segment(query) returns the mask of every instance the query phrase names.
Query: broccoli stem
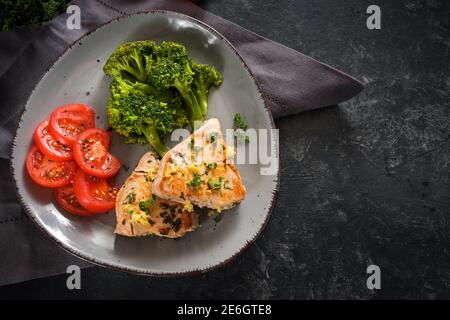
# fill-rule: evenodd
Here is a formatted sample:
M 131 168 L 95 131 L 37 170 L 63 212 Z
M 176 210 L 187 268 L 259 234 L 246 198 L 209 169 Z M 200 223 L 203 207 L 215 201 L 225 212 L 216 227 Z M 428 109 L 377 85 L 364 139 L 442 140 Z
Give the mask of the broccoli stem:
M 208 104 L 208 90 L 203 87 L 205 86 L 197 86 L 196 92 L 197 96 L 197 99 L 201 108 L 203 115 L 206 115 Z
M 204 121 L 204 114 L 201 106 L 198 101 L 196 96 L 190 88 L 186 88 L 181 82 L 175 81 L 175 86 L 181 95 L 184 101 L 187 108 L 188 113 L 191 126 L 193 126 L 195 121 Z
M 147 140 L 161 157 L 169 150 L 166 146 L 161 140 L 157 130 L 155 126 L 149 125 L 142 130 Z

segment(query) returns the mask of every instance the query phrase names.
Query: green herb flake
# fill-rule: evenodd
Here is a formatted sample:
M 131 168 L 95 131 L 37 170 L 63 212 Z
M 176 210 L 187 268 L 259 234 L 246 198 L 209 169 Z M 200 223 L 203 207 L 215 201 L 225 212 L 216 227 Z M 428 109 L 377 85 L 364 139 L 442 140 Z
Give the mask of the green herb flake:
M 234 116 L 233 121 L 236 127 L 239 128 L 243 130 L 247 130 L 248 128 L 248 124 L 243 120 L 241 115 L 240 113 L 236 113 Z
M 203 182 L 201 178 L 201 175 L 197 173 L 194 173 L 192 180 L 188 183 L 189 186 L 194 187 L 199 187 L 202 182 Z
M 205 170 L 205 174 L 206 174 L 211 170 L 217 168 L 217 163 L 213 162 L 215 163 L 209 163 L 205 165 L 206 169 Z
M 152 195 L 152 198 L 144 201 L 140 201 L 139 203 L 139 207 L 141 211 L 143 211 L 147 212 L 147 211 L 150 206 L 153 206 L 156 199 L 156 196 L 154 195 Z
M 134 203 L 134 202 L 136 199 L 136 193 L 134 192 L 129 193 L 126 197 L 126 199 L 124 203 L 122 204 L 130 204 Z
M 221 189 L 224 183 L 224 178 L 219 176 L 218 181 L 214 182 L 212 179 L 208 179 L 208 185 L 210 189 L 215 190 Z
M 213 132 L 209 133 L 207 137 L 207 141 L 213 144 L 216 143 L 217 139 L 217 132 Z

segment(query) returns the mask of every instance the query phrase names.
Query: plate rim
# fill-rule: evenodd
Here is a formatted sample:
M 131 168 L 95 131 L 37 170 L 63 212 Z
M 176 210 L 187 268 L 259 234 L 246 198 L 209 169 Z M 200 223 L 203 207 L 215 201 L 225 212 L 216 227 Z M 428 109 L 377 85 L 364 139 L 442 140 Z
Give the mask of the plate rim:
M 10 148 L 10 170 L 13 180 L 14 189 L 21 205 L 26 214 L 43 233 L 61 248 L 78 258 L 95 265 L 109 269 L 136 275 L 158 277 L 164 278 L 169 277 L 179 277 L 196 275 L 205 273 L 218 268 L 226 266 L 242 254 L 253 245 L 265 229 L 269 221 L 278 198 L 280 182 L 280 171 L 279 142 L 276 142 L 277 146 L 277 163 L 276 177 L 274 178 L 275 188 L 272 192 L 270 204 L 264 221 L 257 233 L 250 239 L 237 251 L 226 259 L 220 262 L 201 269 L 196 269 L 178 272 L 159 272 L 134 268 L 127 266 L 120 266 L 88 256 L 64 243 L 52 235 L 38 220 L 34 215 L 28 204 L 24 200 L 19 190 L 13 161 L 14 161 L 13 153 L 16 146 L 17 135 L 29 102 L 37 87 L 58 61 L 70 50 L 72 50 L 74 44 L 81 41 L 100 29 L 114 22 L 134 16 L 152 14 L 174 15 L 182 17 L 206 29 L 213 34 L 219 37 L 235 54 L 252 79 L 261 98 L 272 129 L 276 129 L 275 123 L 267 102 L 268 100 L 255 76 L 241 55 L 228 39 L 215 29 L 206 23 L 186 14 L 168 10 L 152 9 L 125 14 L 110 20 L 99 25 L 71 43 L 54 59 L 36 83 L 28 96 L 15 129 Z

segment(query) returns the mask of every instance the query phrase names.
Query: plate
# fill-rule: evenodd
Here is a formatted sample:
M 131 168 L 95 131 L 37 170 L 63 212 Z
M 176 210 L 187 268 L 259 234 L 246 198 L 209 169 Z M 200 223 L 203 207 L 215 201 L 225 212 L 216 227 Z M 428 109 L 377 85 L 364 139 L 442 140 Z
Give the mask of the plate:
M 37 226 L 67 251 L 92 263 L 119 270 L 151 275 L 180 275 L 206 271 L 230 261 L 251 244 L 262 231 L 270 216 L 278 188 L 278 162 L 274 164 L 271 175 L 261 175 L 262 164 L 236 164 L 249 194 L 239 206 L 224 212 L 222 219 L 217 223 L 211 218 L 201 219 L 202 227 L 178 240 L 151 237 L 139 238 L 127 238 L 114 234 L 115 212 L 90 219 L 69 215 L 53 204 L 51 191 L 35 186 L 27 174 L 24 165 L 27 152 L 32 143 L 33 129 L 58 105 L 80 102 L 92 106 L 97 113 L 96 126 L 107 128 L 105 111 L 111 79 L 103 74 L 102 67 L 112 51 L 123 42 L 149 39 L 158 42 L 166 40 L 179 42 L 186 46 L 194 61 L 213 65 L 222 73 L 224 81 L 220 87 L 211 89 L 207 118 L 215 117 L 220 120 L 222 128 L 232 128 L 234 114 L 239 111 L 248 121 L 250 128 L 263 129 L 274 129 L 274 123 L 255 78 L 234 48 L 224 37 L 207 25 L 189 16 L 167 11 L 152 11 L 127 16 L 111 21 L 80 39 L 62 54 L 42 78 L 28 99 L 15 136 L 12 149 L 12 171 L 20 199 L 28 214 Z M 123 144 L 121 136 L 113 135 L 111 149 L 113 154 L 120 158 L 123 164 L 133 168 L 149 146 Z M 273 154 L 278 160 L 278 143 L 274 136 L 269 136 Z M 131 172 L 120 171 L 116 182 L 122 183 Z

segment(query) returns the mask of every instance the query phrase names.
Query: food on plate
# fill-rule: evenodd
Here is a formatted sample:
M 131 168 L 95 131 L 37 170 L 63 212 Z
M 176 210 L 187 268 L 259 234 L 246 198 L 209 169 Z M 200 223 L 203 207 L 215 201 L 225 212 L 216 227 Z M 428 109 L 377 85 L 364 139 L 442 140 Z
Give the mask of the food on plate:
M 110 87 L 111 91 L 107 109 L 108 123 L 120 134 L 126 136 L 126 143 L 150 143 L 161 157 L 167 150 L 163 141 L 164 135 L 177 128 L 184 127 L 189 121 L 193 126 L 195 121 L 204 121 L 207 109 L 209 88 L 213 85 L 218 86 L 223 82 L 221 76 L 213 66 L 193 63 L 183 45 L 173 42 L 163 42 L 159 45 L 151 41 L 136 41 L 122 44 L 110 56 L 103 69 L 105 74 L 114 77 Z
M 167 103 L 156 100 L 153 96 L 139 95 L 130 95 L 122 94 L 115 98 L 110 98 L 107 108 L 107 112 L 109 123 L 113 129 L 120 134 L 126 137 L 126 142 L 150 143 L 160 156 L 168 150 L 161 138 L 164 135 L 170 133 L 177 128 L 183 127 L 188 124 L 186 112 L 182 108 L 180 99 L 173 99 L 171 102 Z M 111 93 L 116 92 L 118 86 L 122 85 L 115 79 L 111 86 Z
M 245 134 L 245 130 L 249 129 L 248 128 L 248 125 L 243 119 L 240 113 L 236 113 L 233 118 L 234 127 L 236 128 L 235 132 L 235 136 L 238 137 L 238 142 L 239 140 L 243 140 L 246 142 L 248 142 L 250 140 L 249 136 Z
M 86 173 L 81 169 L 79 169 L 73 179 L 73 183 L 74 193 L 81 206 L 93 213 L 104 213 L 114 208 L 115 204 L 115 200 L 118 189 L 115 185 L 112 179 L 99 178 Z
M 222 82 L 221 75 L 216 71 L 214 67 L 208 65 L 194 64 L 188 55 L 187 50 L 183 45 L 172 42 L 164 42 L 156 49 L 156 58 L 147 68 L 149 83 L 157 88 L 174 89 L 181 95 L 189 115 L 189 119 L 192 125 L 197 121 L 201 121 L 205 119 L 208 101 L 208 90 L 211 85 L 219 86 Z
M 152 185 L 152 193 L 161 198 L 181 203 L 188 207 L 192 205 L 209 208 L 219 211 L 233 207 L 245 198 L 246 190 L 241 178 L 234 164 L 228 160 L 230 153 L 222 135 L 219 121 L 213 118 L 205 121 L 203 125 L 190 136 L 165 154 L 160 163 L 160 167 Z
M 86 130 L 94 127 L 95 121 L 95 115 L 93 110 L 89 106 L 82 104 L 67 104 L 59 107 L 53 111 L 50 117 L 50 125 L 49 129 L 53 136 L 63 143 L 70 145 L 74 142 L 78 134 Z
M 80 133 L 73 145 L 73 150 L 74 158 L 80 168 L 85 172 L 91 175 L 102 178 L 108 178 L 116 175 L 120 168 L 120 161 L 108 151 L 110 140 L 109 133 L 103 129 L 93 128 Z
M 76 196 L 74 192 L 73 184 L 69 182 L 69 184 L 62 187 L 56 188 L 54 190 L 54 197 L 57 203 L 61 208 L 70 213 L 75 215 L 84 216 L 90 216 L 95 214 L 82 207 L 78 201 Z
M 136 236 L 155 235 L 165 237 L 175 238 L 183 236 L 187 232 L 192 231 L 198 227 L 198 220 L 197 213 L 192 210 L 187 210 L 183 204 L 160 199 L 152 194 L 152 182 L 159 168 L 159 162 L 156 158 L 155 154 L 151 152 L 147 152 L 141 159 L 138 165 L 122 186 L 117 195 L 116 200 L 116 233 L 125 236 Z
M 52 135 L 49 131 L 49 121 L 46 119 L 39 124 L 36 128 L 34 134 L 34 141 L 39 150 L 43 153 L 50 158 L 54 160 L 71 160 L 73 157 L 72 150 L 71 146 L 61 142 Z
M 40 151 L 34 144 L 28 152 L 26 163 L 26 167 L 29 175 L 35 183 L 43 187 L 54 188 L 63 186 L 69 183 L 73 177 L 77 169 L 77 165 L 73 160 L 63 161 L 53 160 Z
M 104 213 L 114 208 L 116 194 L 118 189 L 111 178 L 116 175 L 120 168 L 120 161 L 108 151 L 111 139 L 109 133 L 102 129 L 94 128 L 95 122 L 95 113 L 89 106 L 82 104 L 68 104 L 57 108 L 51 113 L 50 118 L 39 123 L 34 132 L 35 145 L 31 146 L 26 161 L 26 168 L 29 175 L 34 182 L 43 187 L 54 188 L 54 197 L 60 207 L 72 214 L 82 216 L 92 216 L 100 213 Z

